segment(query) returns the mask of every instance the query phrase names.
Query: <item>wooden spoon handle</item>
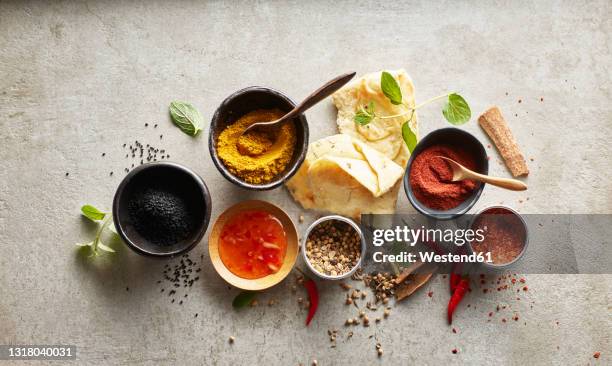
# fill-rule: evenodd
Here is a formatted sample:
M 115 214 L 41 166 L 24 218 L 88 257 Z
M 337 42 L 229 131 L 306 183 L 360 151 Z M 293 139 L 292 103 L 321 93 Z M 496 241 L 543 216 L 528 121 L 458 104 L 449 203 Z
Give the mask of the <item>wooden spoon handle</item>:
M 291 111 L 280 119 L 284 121 L 294 118 L 296 116 L 301 114 L 339 89 L 351 80 L 355 76 L 356 72 L 351 72 L 339 76 L 331 80 L 312 93 Z
M 488 176 L 484 175 L 474 172 L 466 172 L 468 176 L 465 178 L 476 180 L 493 185 L 503 188 L 516 191 L 522 191 L 527 190 L 527 185 L 521 181 L 513 179 Z

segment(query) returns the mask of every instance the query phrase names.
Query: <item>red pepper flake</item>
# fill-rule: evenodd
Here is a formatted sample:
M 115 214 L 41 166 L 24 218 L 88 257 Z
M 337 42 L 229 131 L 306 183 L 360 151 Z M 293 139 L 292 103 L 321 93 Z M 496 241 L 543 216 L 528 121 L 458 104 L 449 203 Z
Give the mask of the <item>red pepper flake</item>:
M 456 334 L 457 332 L 456 328 L 452 328 L 452 332 Z
M 485 288 L 484 290 L 483 288 L 483 293 L 485 293 L 485 295 L 488 291 L 489 290 Z
M 514 278 L 511 279 L 512 284 L 515 284 L 516 283 L 516 279 Z
M 433 292 L 431 290 L 430 293 L 429 291 L 427 295 L 431 298 L 433 296 Z
M 480 274 L 480 278 L 483 279 L 485 278 L 485 274 Z M 489 146 L 490 148 L 490 145 Z
M 506 323 L 506 319 L 504 318 L 502 318 L 502 322 L 505 323 Z
M 493 316 L 493 312 L 489 312 L 489 317 L 492 317 Z
M 486 282 L 485 280 L 481 280 L 481 284 L 483 285 L 487 283 Z
M 457 354 L 458 352 L 458 350 L 457 349 L 453 349 L 451 352 L 454 354 Z
M 599 359 L 599 358 L 601 354 L 600 352 L 595 352 L 593 355 L 593 356 L 595 359 Z
M 521 279 L 519 280 L 521 283 L 525 283 L 527 281 L 523 278 L 519 278 Z
M 526 286 L 524 286 L 523 289 L 523 291 L 528 291 L 528 287 Z

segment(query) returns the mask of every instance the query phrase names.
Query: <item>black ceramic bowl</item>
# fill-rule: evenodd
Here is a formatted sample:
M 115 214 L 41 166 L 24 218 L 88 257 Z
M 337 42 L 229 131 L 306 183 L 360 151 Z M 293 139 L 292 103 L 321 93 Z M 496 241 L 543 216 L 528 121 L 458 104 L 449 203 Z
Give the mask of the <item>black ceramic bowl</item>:
M 410 170 L 415 157 L 425 149 L 435 144 L 456 145 L 470 152 L 475 159 L 478 173 L 488 174 L 488 163 L 487 154 L 483 146 L 476 137 L 463 130 L 455 128 L 443 128 L 431 132 L 420 141 L 415 148 L 409 160 L 404 178 L 404 189 L 410 202 L 417 211 L 431 218 L 442 220 L 447 220 L 455 218 L 468 212 L 478 200 L 484 188 L 484 183 L 480 183 L 478 188 L 474 190 L 472 194 L 459 205 L 452 209 L 443 211 L 430 208 L 418 201 L 413 192 L 410 183 Z
M 216 146 L 219 134 L 229 125 L 247 113 L 257 109 L 272 109 L 276 108 L 286 112 L 290 111 L 296 105 L 292 100 L 280 92 L 266 87 L 253 86 L 237 91 L 226 98 L 217 109 L 211 121 L 209 137 L 209 148 L 212 159 L 216 167 L 227 180 L 241 187 L 253 190 L 268 190 L 278 187 L 295 174 L 305 158 L 307 150 L 309 134 L 306 118 L 303 114 L 293 120 L 296 132 L 296 144 L 293 155 L 286 170 L 269 182 L 264 184 L 252 184 L 244 181 L 229 171 L 218 156 Z
M 139 166 L 128 173 L 117 188 L 113 202 L 113 218 L 118 234 L 128 246 L 139 254 L 156 257 L 173 257 L 187 252 L 197 245 L 205 234 L 210 219 L 211 207 L 211 196 L 205 183 L 199 176 L 189 169 L 176 163 L 166 162 L 155 162 Z M 181 197 L 188 205 L 188 209 L 193 217 L 193 228 L 186 238 L 172 245 L 162 246 L 151 242 L 143 237 L 136 229 L 129 213 L 129 206 L 135 195 L 145 189 L 160 186 Z

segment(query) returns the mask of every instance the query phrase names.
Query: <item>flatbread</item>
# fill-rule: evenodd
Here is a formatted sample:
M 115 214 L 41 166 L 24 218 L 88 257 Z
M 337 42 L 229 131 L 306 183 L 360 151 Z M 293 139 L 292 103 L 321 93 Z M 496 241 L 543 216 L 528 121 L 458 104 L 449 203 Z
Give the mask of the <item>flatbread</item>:
M 364 127 L 354 122 L 354 116 L 359 107 L 366 105 L 371 101 L 375 103 L 375 113 L 380 116 L 389 116 L 404 113 L 406 108 L 391 104 L 381 91 L 380 82 L 381 72 L 367 74 L 353 81 L 332 95 L 332 101 L 338 110 L 337 123 L 340 133 L 345 134 L 365 143 L 370 147 L 380 152 L 404 168 L 408 161 L 410 154 L 402 138 L 401 127 L 410 115 L 387 119 L 376 119 Z M 415 106 L 414 85 L 405 70 L 387 71 L 396 78 L 402 91 L 403 99 L 409 106 Z M 416 113 L 410 124 L 412 130 L 418 137 L 417 119 Z
M 347 135 L 340 134 L 325 138 L 310 144 L 308 153 L 304 162 L 294 177 L 288 181 L 287 186 L 293 197 L 306 209 L 316 209 L 340 214 L 358 219 L 362 213 L 394 213 L 400 179 L 403 175 L 403 168 L 379 152 Z

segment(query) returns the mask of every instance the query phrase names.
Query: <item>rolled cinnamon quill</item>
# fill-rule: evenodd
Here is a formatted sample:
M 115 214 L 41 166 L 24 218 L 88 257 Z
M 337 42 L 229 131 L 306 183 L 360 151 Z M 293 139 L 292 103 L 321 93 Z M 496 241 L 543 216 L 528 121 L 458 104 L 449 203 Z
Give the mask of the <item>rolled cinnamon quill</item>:
M 478 120 L 480 125 L 491 139 L 502 156 L 506 165 L 514 177 L 529 175 L 529 171 L 525 160 L 511 132 L 498 107 L 493 106 L 482 114 Z

